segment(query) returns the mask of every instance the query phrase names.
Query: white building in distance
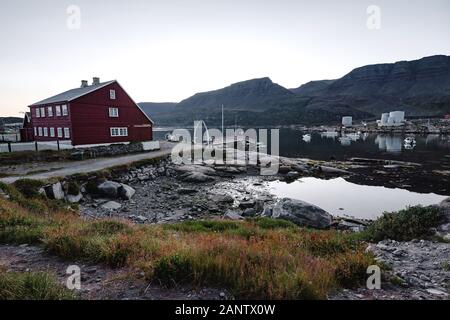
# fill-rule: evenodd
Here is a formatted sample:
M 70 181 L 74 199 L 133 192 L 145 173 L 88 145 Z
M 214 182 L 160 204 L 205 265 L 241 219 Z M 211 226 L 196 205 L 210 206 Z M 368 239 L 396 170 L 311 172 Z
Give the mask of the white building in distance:
M 352 125 L 352 117 L 350 116 L 346 116 L 342 117 L 342 125 L 345 127 L 351 127 Z
M 378 126 L 381 127 L 396 127 L 403 126 L 405 122 L 405 112 L 403 111 L 393 111 L 389 113 L 383 113 L 381 117 L 381 120 L 377 120 Z

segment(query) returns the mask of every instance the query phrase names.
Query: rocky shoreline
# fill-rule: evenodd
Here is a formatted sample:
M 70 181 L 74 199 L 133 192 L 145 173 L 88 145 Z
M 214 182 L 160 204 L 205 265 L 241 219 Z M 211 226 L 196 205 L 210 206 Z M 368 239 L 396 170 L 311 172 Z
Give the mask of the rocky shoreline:
M 302 176 L 313 176 L 325 179 L 339 176 L 351 179 L 358 175 L 354 170 L 383 167 L 387 170 L 406 170 L 420 168 L 419 164 L 403 163 L 388 163 L 384 161 L 369 159 L 353 159 L 346 162 L 321 163 L 305 159 L 281 159 L 280 170 L 276 176 L 260 176 L 258 166 L 232 166 L 208 164 L 198 165 L 175 165 L 168 159 L 163 159 L 158 163 L 139 167 L 108 178 L 93 176 L 81 184 L 78 196 L 67 194 L 72 182 L 67 181 L 44 187 L 42 191 L 51 197 L 75 198 L 79 204 L 80 214 L 89 219 L 99 219 L 107 217 L 124 218 L 140 224 L 161 224 L 200 219 L 214 219 L 241 220 L 251 217 L 268 217 L 290 221 L 298 225 L 319 229 L 327 229 L 332 228 L 346 232 L 359 232 L 372 222 L 351 218 L 335 218 L 320 208 L 304 202 L 287 198 L 277 199 L 267 189 L 265 183 L 276 180 L 293 181 Z M 341 291 L 329 296 L 330 299 L 449 299 L 450 270 L 448 266 L 450 262 L 450 243 L 428 241 L 419 239 L 407 242 L 399 242 L 388 240 L 369 245 L 367 249 L 373 253 L 379 263 L 389 267 L 383 276 L 383 285 L 381 290 L 371 290 L 363 288 Z M 445 240 L 450 241 L 450 229 L 449 198 L 440 205 L 447 211 L 449 221 L 435 230 L 436 235 Z

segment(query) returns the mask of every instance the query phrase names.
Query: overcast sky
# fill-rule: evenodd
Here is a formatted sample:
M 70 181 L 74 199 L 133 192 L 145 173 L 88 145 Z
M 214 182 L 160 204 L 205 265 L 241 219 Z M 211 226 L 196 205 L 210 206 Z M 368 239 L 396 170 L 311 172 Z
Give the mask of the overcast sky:
M 450 55 L 450 0 L 318 0 L 314 1 L 292 0 L 110 0 L 42 0 L 36 1 L 16 0 L 0 1 L 0 116 L 15 115 L 27 110 L 28 105 L 60 92 L 79 86 L 81 80 L 98 76 L 103 80 L 118 79 L 135 101 L 179 101 L 197 92 L 220 88 L 238 81 L 267 76 L 280 85 L 291 88 L 312 80 L 339 78 L 356 67 L 369 64 L 410 60 L 437 54 Z M 379 29 L 374 11 L 368 14 L 367 10 L 370 5 L 377 5 L 381 10 Z M 80 20 L 77 19 L 77 11 L 67 10 L 72 5 L 80 10 Z

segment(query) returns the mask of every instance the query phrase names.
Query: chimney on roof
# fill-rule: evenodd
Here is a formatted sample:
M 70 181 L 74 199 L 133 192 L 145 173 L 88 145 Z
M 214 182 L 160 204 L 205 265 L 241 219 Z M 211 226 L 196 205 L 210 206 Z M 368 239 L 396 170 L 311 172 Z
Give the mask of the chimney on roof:
M 93 85 L 98 85 L 100 82 L 100 78 L 98 77 L 93 77 Z
M 84 88 L 88 86 L 88 81 L 86 80 L 81 80 L 81 88 Z

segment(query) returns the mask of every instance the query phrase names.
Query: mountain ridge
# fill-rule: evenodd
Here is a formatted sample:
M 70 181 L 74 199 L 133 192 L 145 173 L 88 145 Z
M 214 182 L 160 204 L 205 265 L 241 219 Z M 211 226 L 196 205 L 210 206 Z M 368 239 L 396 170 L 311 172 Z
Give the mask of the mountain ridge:
M 223 88 L 211 91 L 197 93 L 188 98 L 164 108 L 152 107 L 152 103 L 147 103 L 147 112 L 159 124 L 188 124 L 195 120 L 201 119 L 217 125 L 221 120 L 221 105 L 225 105 L 226 117 L 226 124 L 231 124 L 235 121 L 241 125 L 270 125 L 315 124 L 337 122 L 343 115 L 350 115 L 357 119 L 376 119 L 383 112 L 401 109 L 406 111 L 407 116 L 431 116 L 450 113 L 450 56 L 437 55 L 410 61 L 400 61 L 392 63 L 373 64 L 355 68 L 339 79 L 311 81 L 293 89 L 287 89 L 266 77 L 247 80 L 235 83 Z

